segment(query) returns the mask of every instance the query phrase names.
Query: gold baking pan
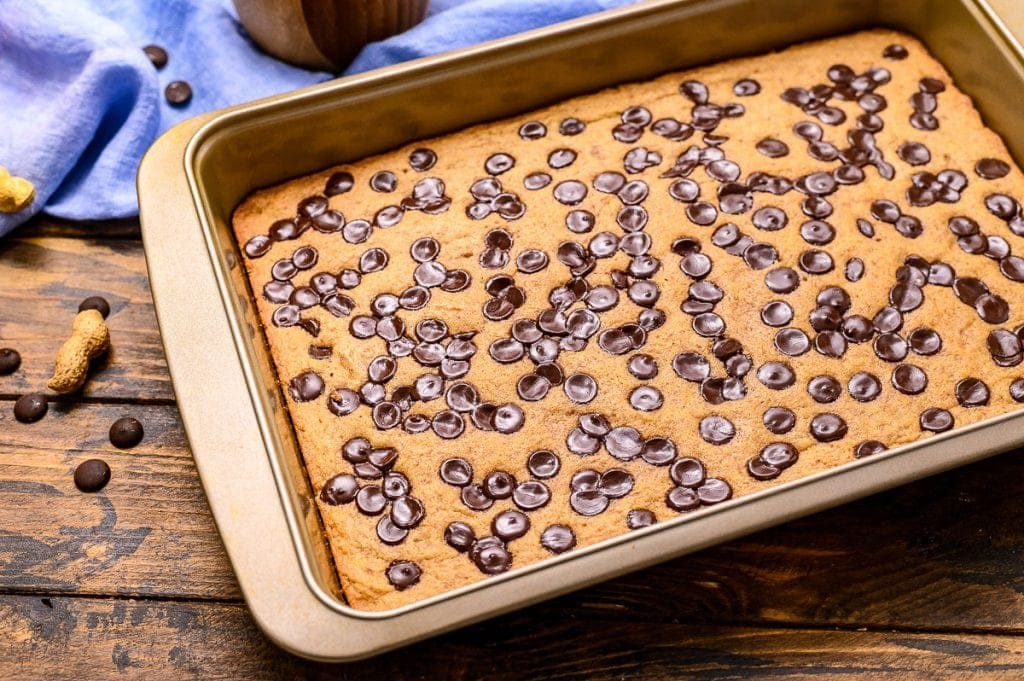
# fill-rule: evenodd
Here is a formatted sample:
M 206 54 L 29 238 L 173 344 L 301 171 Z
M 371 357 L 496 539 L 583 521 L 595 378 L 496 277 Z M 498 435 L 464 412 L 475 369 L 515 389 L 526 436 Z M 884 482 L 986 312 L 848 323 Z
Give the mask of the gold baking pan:
M 138 181 L 143 235 L 157 312 L 180 411 L 209 502 L 247 603 L 262 630 L 282 647 L 309 658 L 340 661 L 365 657 L 806 514 L 992 455 L 1024 442 L 1024 412 L 1013 413 L 936 436 L 624 535 L 393 610 L 366 613 L 346 606 L 341 596 L 322 529 L 255 313 L 228 221 L 235 206 L 254 189 L 487 120 L 508 116 L 602 87 L 729 58 L 761 53 L 802 41 L 881 25 L 907 31 L 922 39 L 979 107 L 988 125 L 1001 134 L 1018 162 L 1024 160 L 1024 119 L 1016 96 L 1024 90 L 1024 57 L 1021 47 L 982 0 L 905 0 L 901 1 L 817 0 L 810 12 L 806 0 L 653 0 L 479 46 L 332 82 L 196 118 L 173 129 L 156 142 L 142 162 Z

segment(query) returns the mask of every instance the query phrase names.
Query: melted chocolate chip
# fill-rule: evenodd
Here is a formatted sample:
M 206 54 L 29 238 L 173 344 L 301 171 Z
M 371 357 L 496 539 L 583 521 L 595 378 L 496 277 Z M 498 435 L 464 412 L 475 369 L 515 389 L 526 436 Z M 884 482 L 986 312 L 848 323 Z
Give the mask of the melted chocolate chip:
M 781 390 L 790 387 L 795 383 L 796 377 L 791 367 L 787 364 L 781 362 L 771 361 L 763 364 L 759 368 L 757 372 L 758 379 L 768 388 L 774 390 Z
M 982 158 L 976 164 L 974 170 L 977 175 L 982 178 L 988 180 L 992 180 L 1002 178 L 1009 174 L 1010 170 L 1009 164 L 1003 161 L 992 158 Z
M 350 503 L 355 500 L 359 487 L 358 481 L 351 475 L 347 474 L 338 474 L 327 480 L 321 489 L 319 497 L 325 503 L 332 505 L 338 505 Z
M 419 582 L 422 575 L 422 569 L 414 562 L 406 560 L 398 560 L 391 562 L 386 570 L 386 576 L 390 584 L 398 591 L 402 591 L 413 586 Z
M 782 407 L 771 407 L 764 411 L 762 418 L 763 424 L 768 431 L 774 434 L 784 434 L 790 431 L 795 426 L 796 420 L 796 415 L 789 409 Z
M 843 438 L 847 433 L 848 428 L 846 423 L 840 416 L 830 413 L 822 413 L 814 416 L 811 421 L 810 426 L 810 434 L 817 440 L 821 442 L 832 442 Z
M 842 393 L 842 386 L 834 377 L 821 375 L 814 377 L 808 382 L 807 391 L 814 400 L 819 403 L 829 403 L 835 401 Z
M 925 410 L 920 414 L 919 423 L 922 431 L 940 433 L 951 429 L 954 424 L 954 418 L 948 410 L 934 407 Z
M 290 380 L 288 391 L 293 400 L 297 402 L 306 402 L 317 398 L 323 393 L 325 385 L 319 374 L 311 371 L 307 371 L 299 374 Z
M 571 528 L 565 525 L 556 524 L 548 527 L 543 531 L 540 538 L 540 542 L 543 547 L 554 554 L 558 554 L 563 553 L 575 547 L 577 542 L 576 538 Z
M 798 274 L 790 268 L 786 267 L 782 267 L 771 270 L 765 275 L 765 285 L 773 292 L 782 294 L 792 292 L 798 287 L 800 282 Z
M 732 440 L 736 433 L 735 426 L 727 418 L 717 415 L 709 415 L 701 420 L 699 427 L 699 432 L 702 438 L 707 442 L 713 445 L 723 445 Z
M 959 405 L 966 408 L 981 406 L 988 404 L 990 395 L 988 387 L 984 382 L 979 379 L 973 378 L 965 378 L 957 383 L 955 390 L 955 395 Z
M 923 369 L 915 365 L 907 364 L 901 364 L 893 370 L 891 382 L 894 387 L 901 393 L 911 395 L 915 395 L 924 391 L 927 386 L 928 382 L 927 376 Z

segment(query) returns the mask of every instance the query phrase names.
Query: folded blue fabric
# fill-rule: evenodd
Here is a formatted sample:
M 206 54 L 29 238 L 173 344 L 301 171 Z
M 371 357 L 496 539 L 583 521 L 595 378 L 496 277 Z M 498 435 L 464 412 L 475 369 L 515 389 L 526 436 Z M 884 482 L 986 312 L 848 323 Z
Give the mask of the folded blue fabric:
M 0 0 L 0 165 L 37 186 L 33 206 L 17 214 L 0 214 L 0 237 L 39 211 L 70 219 L 99 220 L 136 215 L 135 175 L 142 155 L 159 134 L 180 121 L 200 113 L 327 80 L 334 75 L 296 68 L 265 55 L 251 42 L 240 25 L 229 0 Z M 354 73 L 465 46 L 628 3 L 635 0 L 433 0 L 427 20 L 407 32 L 366 47 L 345 73 Z M 193 98 L 183 107 L 171 107 L 162 94 L 167 83 L 183 79 L 193 86 Z M 166 66 L 157 71 L 139 48 L 149 44 L 162 45 L 170 55 Z

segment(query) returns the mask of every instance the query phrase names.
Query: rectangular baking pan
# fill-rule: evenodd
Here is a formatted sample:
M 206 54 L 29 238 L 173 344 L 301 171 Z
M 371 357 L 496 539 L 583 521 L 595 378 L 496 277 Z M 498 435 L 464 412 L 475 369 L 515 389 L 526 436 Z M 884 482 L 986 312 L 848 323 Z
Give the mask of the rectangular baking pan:
M 370 613 L 349 608 L 343 601 L 322 528 L 269 359 L 229 223 L 232 210 L 252 190 L 486 120 L 504 117 L 607 86 L 735 57 L 758 54 L 798 42 L 878 26 L 901 29 L 921 38 L 977 103 L 987 123 L 1003 136 L 1017 161 L 1024 159 L 1024 123 L 1016 96 L 1024 90 L 1024 56 L 1020 45 L 983 0 L 816 0 L 810 12 L 806 0 L 653 0 L 464 50 L 343 79 L 199 117 L 174 128 L 154 144 L 141 165 L 138 182 L 143 235 L 157 312 L 179 407 L 206 494 L 246 600 L 257 623 L 272 640 L 292 652 L 314 659 L 341 661 L 361 658 L 903 483 L 983 458 L 1024 443 L 1023 412 L 1013 413 L 898 448 L 624 535 L 394 610 Z

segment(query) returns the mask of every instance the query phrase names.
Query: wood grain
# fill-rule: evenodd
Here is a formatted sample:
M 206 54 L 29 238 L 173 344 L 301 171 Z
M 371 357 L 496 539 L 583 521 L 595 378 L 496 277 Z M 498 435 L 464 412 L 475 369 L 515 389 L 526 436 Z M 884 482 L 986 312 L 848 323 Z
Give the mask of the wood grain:
M 362 663 L 331 665 L 303 662 L 275 648 L 255 628 L 244 608 L 238 605 L 49 597 L 0 596 L 0 628 L 11 633 L 0 644 L 4 665 L 50 679 L 117 678 L 286 679 L 302 678 L 385 679 L 524 679 L 546 680 L 642 678 L 647 679 L 705 678 L 722 679 L 847 679 L 851 676 L 876 679 L 1019 679 L 1024 672 L 1024 640 L 1014 636 L 776 628 L 699 626 L 679 621 L 648 628 L 624 624 L 616 618 L 538 620 L 530 614 L 508 616 Z
M 175 408 L 162 405 L 54 404 L 45 419 L 33 424 L 17 423 L 12 416 L 12 402 L 0 402 L 0 428 L 3 453 L 0 459 L 0 507 L 4 520 L 0 525 L 0 592 L 156 595 L 163 597 L 239 598 L 238 590 L 207 506 Z M 111 483 L 99 494 L 83 494 L 74 487 L 72 476 L 76 464 L 91 457 L 106 460 L 112 469 Z M 126 414 L 142 421 L 146 436 L 140 445 L 125 452 L 108 444 L 109 424 Z
M 684 620 L 713 623 L 911 627 L 954 630 L 962 628 L 1024 631 L 1024 572 L 1019 568 L 1024 538 L 1018 530 L 1024 514 L 1016 500 L 1024 496 L 1024 458 L 1012 453 L 687 557 L 531 609 L 539 621 L 615 616 L 638 624 Z M 55 404 L 44 421 L 27 425 L 13 421 L 10 402 L 0 402 L 0 423 L 6 450 L 0 468 L 0 508 L 19 509 L 0 531 L 0 592 L 112 594 L 191 598 L 238 599 L 239 594 L 201 490 L 175 409 L 169 405 Z M 112 481 L 99 496 L 80 494 L 70 478 L 75 463 L 90 457 L 104 458 L 113 467 Z M 128 413 L 143 421 L 147 435 L 142 444 L 127 452 L 114 449 L 106 439 L 110 422 Z
M 81 394 L 87 398 L 169 402 L 173 397 L 148 285 L 147 273 L 141 242 L 133 239 L 106 239 L 18 236 L 0 240 L 0 345 L 17 348 L 23 359 L 21 369 L 11 376 L 0 376 L 0 397 L 14 397 L 26 392 L 45 391 L 45 384 L 52 371 L 56 351 L 68 335 L 79 304 L 86 296 L 101 295 L 110 302 L 111 314 L 107 321 L 111 331 L 112 351 L 98 362 Z

